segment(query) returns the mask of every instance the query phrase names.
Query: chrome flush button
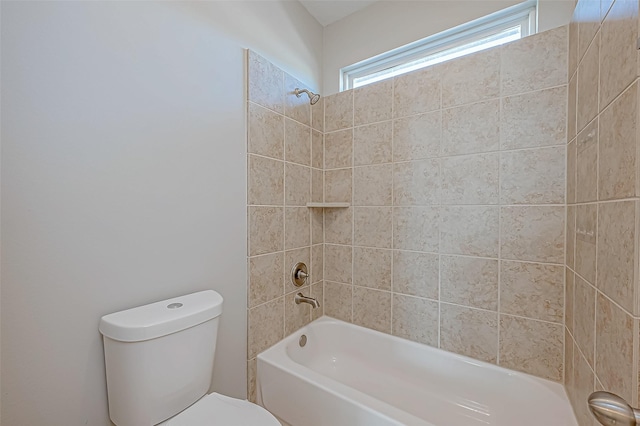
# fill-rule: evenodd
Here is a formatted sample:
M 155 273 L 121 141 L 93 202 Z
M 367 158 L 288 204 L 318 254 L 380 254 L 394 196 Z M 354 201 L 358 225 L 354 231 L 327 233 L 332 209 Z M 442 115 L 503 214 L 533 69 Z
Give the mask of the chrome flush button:
M 176 309 L 181 307 L 184 305 L 181 303 L 172 303 L 166 306 L 168 307 L 166 308 L 171 309 Z

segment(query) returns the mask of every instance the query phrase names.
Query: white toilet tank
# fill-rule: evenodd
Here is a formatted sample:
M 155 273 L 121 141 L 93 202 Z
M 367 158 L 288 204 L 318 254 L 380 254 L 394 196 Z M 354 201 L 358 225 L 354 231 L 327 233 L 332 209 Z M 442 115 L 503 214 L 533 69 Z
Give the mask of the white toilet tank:
M 103 335 L 110 419 L 118 426 L 148 426 L 155 425 L 180 412 L 196 401 L 208 391 L 211 382 L 218 327 L 218 318 L 222 312 L 223 297 L 215 291 L 207 290 L 107 315 L 101 318 L 99 329 Z

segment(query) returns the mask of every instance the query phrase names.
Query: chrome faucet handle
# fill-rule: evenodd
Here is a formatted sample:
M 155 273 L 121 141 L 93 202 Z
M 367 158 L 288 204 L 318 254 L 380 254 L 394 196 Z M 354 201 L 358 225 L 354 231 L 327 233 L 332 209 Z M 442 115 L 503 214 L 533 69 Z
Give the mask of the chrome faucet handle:
M 622 398 L 609 392 L 602 391 L 598 391 L 591 394 L 588 399 L 588 405 L 591 412 L 596 419 L 604 426 L 635 426 L 640 424 L 640 410 L 633 408 Z
M 309 276 L 307 266 L 301 262 L 297 262 L 293 267 L 291 271 L 291 278 L 292 282 L 295 286 L 299 287 L 305 284 L 307 279 Z

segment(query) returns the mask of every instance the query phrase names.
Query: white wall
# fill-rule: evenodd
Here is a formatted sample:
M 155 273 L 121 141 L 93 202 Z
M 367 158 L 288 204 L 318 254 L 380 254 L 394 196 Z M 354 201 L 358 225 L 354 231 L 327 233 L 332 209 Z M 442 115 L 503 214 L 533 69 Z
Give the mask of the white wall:
M 2 2 L 1 194 L 2 214 L 1 314 L 2 336 L 2 424 L 7 425 L 109 425 L 101 337 L 97 328 L 101 315 L 138 305 L 207 288 L 216 289 L 226 298 L 216 362 L 214 389 L 240 398 L 245 395 L 246 313 L 246 180 L 244 48 L 251 48 L 310 85 L 320 89 L 322 29 L 298 2 Z
M 358 62 L 448 29 L 487 15 L 518 3 L 523 0 L 498 0 L 490 1 L 478 0 L 394 1 L 384 0 L 376 3 L 326 27 L 324 32 L 323 89 L 325 96 L 339 92 L 340 69 Z M 574 0 L 540 0 L 539 15 L 539 30 L 543 31 L 569 23 L 574 7 Z

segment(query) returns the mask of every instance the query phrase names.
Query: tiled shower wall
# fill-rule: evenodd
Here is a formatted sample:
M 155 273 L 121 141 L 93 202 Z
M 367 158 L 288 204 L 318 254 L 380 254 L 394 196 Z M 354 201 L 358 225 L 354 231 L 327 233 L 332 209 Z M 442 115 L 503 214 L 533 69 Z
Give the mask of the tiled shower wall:
M 564 322 L 565 198 L 568 28 L 562 27 L 520 41 L 325 98 L 325 201 L 349 201 L 351 208 L 325 210 L 324 298 L 325 314 L 371 328 L 553 380 L 563 381 Z
M 567 190 L 566 315 L 566 387 L 581 426 L 597 425 L 588 412 L 585 400 L 592 391 L 601 389 L 616 393 L 635 406 L 640 405 L 638 385 L 640 294 L 638 263 L 639 172 L 638 107 L 638 53 L 636 46 L 638 35 L 638 1 L 621 0 L 591 1 L 579 0 L 569 32 L 569 81 Z
M 255 383 L 256 355 L 289 334 L 322 314 L 322 309 L 311 310 L 308 304 L 295 305 L 293 298 L 298 291 L 323 301 L 322 273 L 323 269 L 322 211 L 305 207 L 307 202 L 322 200 L 323 158 L 323 118 L 321 101 L 312 108 L 306 95 L 298 98 L 293 94 L 294 88 L 306 88 L 303 84 L 250 50 L 248 56 L 248 144 L 247 148 L 248 260 L 248 398 L 255 402 Z M 289 275 L 291 267 L 300 260 L 308 265 L 311 276 L 306 285 L 299 288 L 292 286 Z

